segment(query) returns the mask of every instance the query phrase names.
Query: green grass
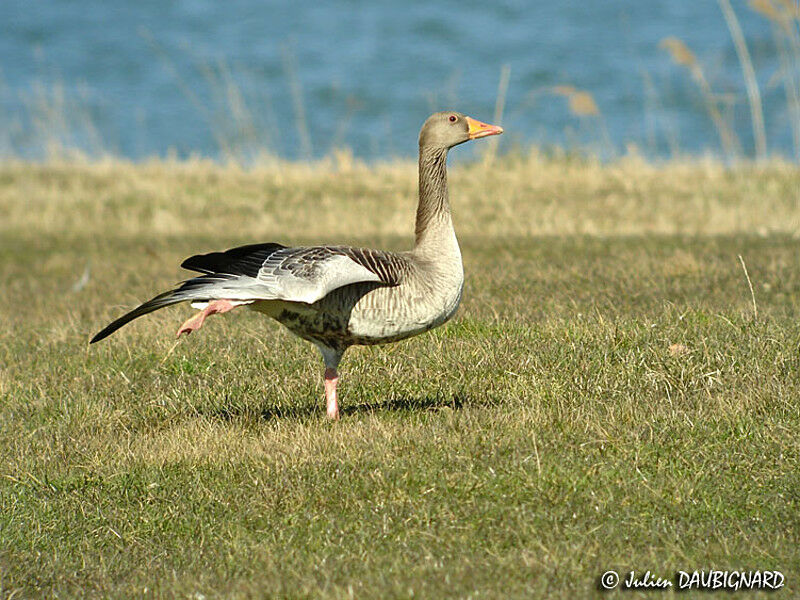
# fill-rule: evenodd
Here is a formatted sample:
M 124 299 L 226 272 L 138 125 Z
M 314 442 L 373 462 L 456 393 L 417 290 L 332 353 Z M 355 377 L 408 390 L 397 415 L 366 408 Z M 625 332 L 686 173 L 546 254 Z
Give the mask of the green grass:
M 211 319 L 202 331 L 176 344 L 172 335 L 190 308 L 167 309 L 132 324 L 101 345 L 87 347 L 88 338 L 115 316 L 184 276 L 176 266 L 185 255 L 253 241 L 336 241 L 401 248 L 411 243 L 414 166 L 279 165 L 248 171 L 205 164 L 4 165 L 0 176 L 0 597 L 532 598 L 597 596 L 597 577 L 607 569 L 650 571 L 667 577 L 679 569 L 779 569 L 787 578 L 781 597 L 800 594 L 800 274 L 798 249 L 800 170 L 783 164 L 727 170 L 711 164 L 601 166 L 535 157 L 502 161 L 490 172 L 461 166 L 450 180 L 467 275 L 464 303 L 453 321 L 429 334 L 383 348 L 352 348 L 341 365 L 343 421 L 332 425 L 324 419 L 320 360 L 314 348 L 258 315 L 243 311 Z M 738 256 L 745 259 L 759 311 L 755 321 L 751 296 Z M 92 277 L 83 289 L 72 291 L 88 264 Z

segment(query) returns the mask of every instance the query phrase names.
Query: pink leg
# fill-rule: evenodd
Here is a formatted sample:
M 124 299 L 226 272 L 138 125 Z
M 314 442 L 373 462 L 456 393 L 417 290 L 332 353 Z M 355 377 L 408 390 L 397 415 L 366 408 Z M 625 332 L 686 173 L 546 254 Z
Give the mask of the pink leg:
M 327 409 L 327 415 L 330 420 L 339 420 L 339 411 L 336 388 L 338 381 L 338 374 L 336 369 L 332 368 L 326 368 L 324 378 L 325 376 L 325 390 Z
M 177 338 L 184 334 L 189 334 L 201 328 L 206 318 L 212 314 L 223 313 L 227 312 L 242 304 L 237 302 L 228 300 L 216 300 L 209 303 L 206 308 L 184 322 L 177 332 Z

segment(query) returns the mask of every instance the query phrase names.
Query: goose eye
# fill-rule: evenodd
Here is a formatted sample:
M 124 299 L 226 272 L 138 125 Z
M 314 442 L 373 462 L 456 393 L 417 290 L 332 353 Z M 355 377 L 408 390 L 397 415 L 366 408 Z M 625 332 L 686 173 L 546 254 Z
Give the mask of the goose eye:
M 452 122 L 456 122 L 457 118 L 455 115 L 451 115 L 449 118 L 449 121 Z

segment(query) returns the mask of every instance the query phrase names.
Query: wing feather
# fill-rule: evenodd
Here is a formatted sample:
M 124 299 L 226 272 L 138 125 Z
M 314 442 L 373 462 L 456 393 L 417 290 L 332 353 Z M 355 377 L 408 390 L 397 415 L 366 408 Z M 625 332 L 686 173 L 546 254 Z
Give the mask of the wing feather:
M 373 250 L 340 246 L 325 246 L 290 248 L 277 244 L 259 244 L 235 248 L 227 251 L 194 256 L 183 262 L 183 267 L 206 274 L 187 281 L 184 286 L 201 288 L 215 298 L 266 300 L 273 299 L 313 304 L 335 289 L 355 283 L 368 282 L 390 286 L 398 285 L 407 265 L 399 255 Z
M 92 339 L 92 343 L 102 340 L 132 320 L 161 308 L 186 301 L 201 304 L 214 300 L 226 299 L 248 304 L 258 300 L 282 300 L 312 304 L 337 288 L 360 282 L 370 282 L 390 286 L 398 285 L 411 266 L 408 260 L 398 254 L 343 246 L 328 246 L 297 248 L 288 248 L 279 244 L 257 244 L 188 258 L 182 263 L 183 267 L 203 274 L 185 281 L 179 287 L 161 294 L 112 322 Z

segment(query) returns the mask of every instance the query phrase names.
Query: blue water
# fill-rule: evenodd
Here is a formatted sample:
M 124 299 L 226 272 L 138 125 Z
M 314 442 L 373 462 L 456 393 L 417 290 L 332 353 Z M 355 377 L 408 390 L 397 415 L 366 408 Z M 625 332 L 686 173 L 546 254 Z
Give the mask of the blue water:
M 335 147 L 349 146 L 357 156 L 385 158 L 414 155 L 418 126 L 433 109 L 454 108 L 486 121 L 492 119 L 502 65 L 511 67 L 500 150 L 531 144 L 589 149 L 610 157 L 634 143 L 644 155 L 659 157 L 680 153 L 721 153 L 718 137 L 698 91 L 685 69 L 674 64 L 658 42 L 666 36 L 678 36 L 697 54 L 715 91 L 725 96 L 728 115 L 747 155 L 753 152 L 751 122 L 740 66 L 720 9 L 714 0 L 499 1 L 495 2 L 410 0 L 400 3 L 352 0 L 283 3 L 252 0 L 113 1 L 91 0 L 1 0 L 0 5 L 0 155 L 44 156 L 49 144 L 138 158 L 166 154 L 249 157 L 264 149 L 286 157 L 321 156 Z M 779 61 L 771 25 L 740 0 L 732 1 L 743 27 L 762 90 L 769 152 L 792 156 L 793 150 L 785 93 L 778 77 Z M 565 99 L 549 92 L 552 86 L 569 84 L 592 94 L 603 116 L 580 118 L 571 113 Z M 307 139 L 298 126 L 298 97 L 304 109 Z

